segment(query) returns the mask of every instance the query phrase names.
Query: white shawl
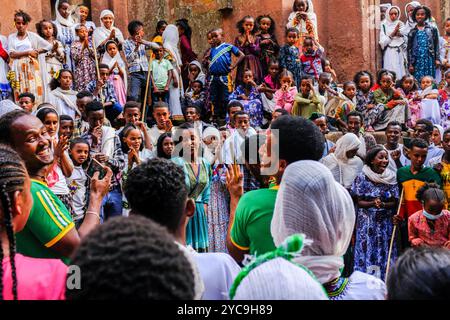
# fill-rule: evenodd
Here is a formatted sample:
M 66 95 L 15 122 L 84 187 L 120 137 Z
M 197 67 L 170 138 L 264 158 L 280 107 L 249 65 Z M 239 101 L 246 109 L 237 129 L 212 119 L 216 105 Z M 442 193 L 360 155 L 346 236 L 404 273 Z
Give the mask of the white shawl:
M 63 26 L 68 27 L 73 27 L 76 23 L 76 21 L 74 17 L 73 18 L 74 8 L 76 6 L 71 6 L 72 8 L 68 18 L 65 18 L 59 13 L 58 8 L 60 0 L 57 0 L 55 4 L 55 8 L 56 18 L 55 22 L 57 22 Z
M 317 29 L 318 31 L 317 22 L 317 17 L 314 11 L 314 6 L 312 1 L 308 0 L 308 9 L 306 13 L 308 17 L 308 18 L 312 23 L 314 27 L 314 33 L 317 39 L 318 35 Z M 300 23 L 300 25 L 295 26 L 294 21 L 297 15 L 297 12 L 293 12 L 289 15 L 288 20 L 288 22 L 286 26 L 286 28 L 295 28 L 299 29 L 300 32 L 306 32 L 306 24 L 303 22 Z
M 115 131 L 112 127 L 102 126 L 102 145 L 101 149 L 102 153 L 106 155 L 110 158 L 114 158 L 115 142 L 114 143 L 115 136 Z
M 48 51 L 52 49 L 53 45 L 41 37 L 36 33 L 30 31 L 26 31 L 28 37 L 31 43 L 32 48 L 35 49 L 40 49 L 42 48 L 47 50 Z M 16 50 L 16 42 L 18 41 L 18 37 L 17 32 L 13 33 L 8 36 L 8 53 L 15 52 Z M 45 54 L 40 54 L 43 55 Z
M 380 35 L 380 39 L 379 43 L 383 51 L 387 46 L 395 47 L 399 47 L 403 45 L 406 41 L 404 35 L 404 23 L 400 20 L 401 14 L 401 9 L 397 6 L 391 6 L 386 12 L 386 17 L 381 26 Z M 403 36 L 397 36 L 392 39 L 389 37 L 399 23 L 400 25 L 400 32 Z M 398 11 L 399 15 L 395 21 L 391 20 L 389 13 L 394 9 Z
M 202 82 L 203 85 L 205 85 L 206 76 L 204 72 L 203 71 L 202 66 L 200 62 L 196 60 L 194 60 L 188 65 L 194 65 L 198 67 L 200 71 L 195 81 L 199 81 Z
M 294 261 L 303 265 L 310 269 L 321 283 L 326 283 L 340 277 L 340 270 L 344 265 L 343 257 L 350 242 L 355 223 L 355 212 L 353 202 L 347 190 L 335 181 L 330 171 L 319 162 L 306 160 L 308 161 L 299 161 L 289 165 L 284 173 L 277 197 L 271 225 L 271 232 L 275 246 L 280 246 L 288 236 L 299 233 L 305 234 L 306 238 L 313 241 L 312 245 L 305 246 L 300 257 L 294 259 Z
M 364 166 L 362 170 L 362 171 L 372 182 L 377 183 L 392 185 L 396 185 L 397 184 L 396 173 L 391 170 L 392 169 L 386 168 L 382 174 L 377 173 L 372 170 L 369 166 L 365 165 Z
M 93 40 L 95 44 L 96 48 L 97 47 L 105 40 L 109 37 L 113 29 L 115 30 L 115 35 L 119 42 L 119 43 L 123 43 L 124 42 L 124 38 L 122 32 L 116 27 L 114 27 L 114 20 L 111 27 L 111 29 L 107 29 L 104 25 L 101 19 L 104 17 L 109 15 L 113 17 L 113 19 L 115 18 L 114 13 L 110 10 L 106 10 L 101 11 L 100 18 L 100 22 L 101 26 L 95 29 L 93 35 Z
M 121 56 L 119 50 L 114 57 L 111 57 L 109 53 L 105 50 L 105 52 L 102 58 L 101 63 L 108 65 L 110 69 L 114 66 L 117 61 L 118 65 L 118 66 L 123 74 L 123 80 L 125 85 L 125 89 L 126 91 L 128 87 L 127 78 L 127 67 Z
M 407 36 L 412 29 L 415 28 L 416 24 L 410 16 L 409 18 L 408 12 L 407 10 L 408 6 L 413 6 L 411 7 L 415 8 L 421 5 L 420 2 L 416 1 L 414 1 L 407 3 L 405 6 L 406 22 L 405 26 L 403 30 L 404 34 L 405 35 Z
M 63 109 L 62 103 L 67 107 L 73 111 L 75 115 L 82 116 L 76 105 L 76 96 L 78 92 L 73 90 L 64 90 L 59 87 L 50 92 L 50 101 L 54 106 L 59 115 L 66 114 Z M 73 114 L 68 114 L 71 116 Z
M 360 139 L 354 133 L 348 133 L 337 141 L 335 152 L 328 155 L 320 160 L 332 173 L 336 181 L 345 187 L 350 188 L 357 175 L 361 172 L 363 165 L 362 160 L 356 156 L 348 160 L 346 153 L 352 150 L 359 149 L 362 144 Z

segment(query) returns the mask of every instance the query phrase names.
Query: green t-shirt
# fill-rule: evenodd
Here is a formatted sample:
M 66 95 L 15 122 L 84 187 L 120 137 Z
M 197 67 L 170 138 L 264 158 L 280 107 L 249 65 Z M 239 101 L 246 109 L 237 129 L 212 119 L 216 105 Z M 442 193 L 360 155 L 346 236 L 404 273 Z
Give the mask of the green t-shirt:
M 16 234 L 16 238 L 17 252 L 30 257 L 39 258 L 55 258 L 60 259 L 67 263 L 69 260 L 60 255 L 55 251 L 50 248 L 54 245 L 70 231 L 75 226 L 69 212 L 64 205 L 54 193 L 49 189 L 47 185 L 36 180 L 32 180 L 31 187 L 31 191 L 33 199 L 33 206 L 26 224 L 23 230 Z
M 251 255 L 260 255 L 275 249 L 275 247 L 270 229 L 277 193 L 277 187 L 269 189 L 261 189 L 248 192 L 241 198 L 236 209 L 235 217 L 231 232 L 231 240 L 234 245 L 241 250 L 249 250 Z

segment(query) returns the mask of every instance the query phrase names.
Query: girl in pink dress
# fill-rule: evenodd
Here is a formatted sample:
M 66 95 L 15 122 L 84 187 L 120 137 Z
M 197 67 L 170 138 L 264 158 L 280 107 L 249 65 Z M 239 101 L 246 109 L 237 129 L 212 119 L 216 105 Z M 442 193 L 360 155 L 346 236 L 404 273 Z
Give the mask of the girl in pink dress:
M 276 109 L 284 109 L 290 113 L 292 109 L 294 102 L 295 97 L 298 92 L 297 88 L 294 84 L 294 79 L 293 74 L 289 71 L 283 71 L 280 75 L 279 81 L 280 81 L 281 88 L 275 92 L 274 98 L 276 105 Z

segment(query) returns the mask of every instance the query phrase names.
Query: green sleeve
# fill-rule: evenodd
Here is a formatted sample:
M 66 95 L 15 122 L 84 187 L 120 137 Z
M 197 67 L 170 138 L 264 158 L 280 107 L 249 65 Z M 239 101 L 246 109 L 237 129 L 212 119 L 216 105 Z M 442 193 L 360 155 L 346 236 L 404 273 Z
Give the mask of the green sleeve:
M 70 214 L 64 205 L 50 190 L 44 189 L 38 189 L 34 190 L 32 189 L 32 193 L 34 202 L 33 207 L 26 225 L 36 238 L 46 247 L 51 247 L 67 234 L 74 226 L 74 224 Z
M 233 224 L 230 235 L 232 243 L 238 248 L 245 251 L 250 249 L 250 241 L 248 235 L 246 231 L 247 222 L 247 218 L 249 214 L 249 206 L 247 203 L 245 195 L 239 202 L 237 207 Z

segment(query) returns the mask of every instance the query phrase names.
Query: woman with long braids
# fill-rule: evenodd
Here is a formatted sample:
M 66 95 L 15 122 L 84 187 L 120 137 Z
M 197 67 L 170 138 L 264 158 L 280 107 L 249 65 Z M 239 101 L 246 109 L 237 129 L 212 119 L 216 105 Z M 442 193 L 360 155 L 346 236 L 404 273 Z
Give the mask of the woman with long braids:
M 64 299 L 67 268 L 59 259 L 38 259 L 24 256 L 16 252 L 16 244 L 15 233 L 22 231 L 29 217 L 32 205 L 30 188 L 31 182 L 26 169 L 19 155 L 9 147 L 0 144 L 0 180 L 0 260 L 2 264 L 0 271 L 0 300 L 55 300 Z

